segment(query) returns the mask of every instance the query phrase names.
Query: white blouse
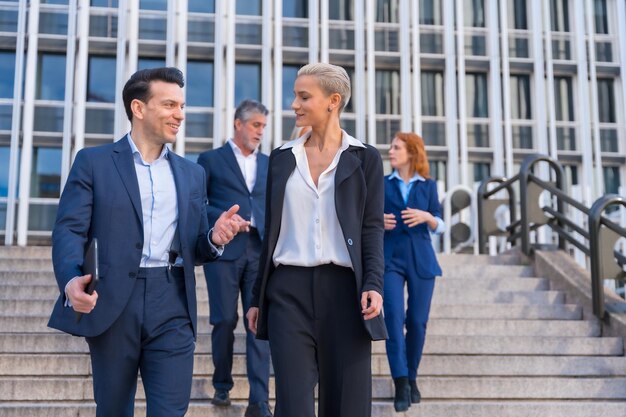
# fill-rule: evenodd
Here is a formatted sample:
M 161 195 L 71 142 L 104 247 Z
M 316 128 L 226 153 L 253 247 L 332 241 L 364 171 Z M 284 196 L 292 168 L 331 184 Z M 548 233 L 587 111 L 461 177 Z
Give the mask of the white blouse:
M 310 267 L 331 263 L 341 266 L 353 268 L 338 218 L 335 205 L 335 173 L 341 155 L 350 145 L 364 147 L 361 142 L 342 131 L 342 143 L 330 165 L 320 176 L 316 187 L 311 176 L 304 145 L 310 136 L 310 132 L 301 137 L 283 145 L 281 149 L 291 148 L 296 160 L 296 167 L 288 179 L 286 185 L 280 231 L 273 257 L 274 266 L 283 265 Z

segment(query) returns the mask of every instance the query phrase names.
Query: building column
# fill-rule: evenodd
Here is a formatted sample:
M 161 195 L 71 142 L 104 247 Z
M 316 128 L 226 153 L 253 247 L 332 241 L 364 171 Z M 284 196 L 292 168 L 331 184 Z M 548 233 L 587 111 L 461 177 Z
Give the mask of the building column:
M 278 147 L 282 142 L 282 71 L 283 63 L 282 50 L 283 46 L 282 37 L 283 36 L 281 19 L 282 15 L 282 0 L 274 0 L 274 50 L 273 76 L 274 82 L 273 119 L 274 124 L 273 147 Z
M 366 41 L 367 79 L 366 89 L 367 93 L 367 144 L 376 145 L 376 108 L 375 104 L 376 86 L 375 55 L 375 5 L 374 0 L 365 0 L 366 4 L 365 12 L 366 28 Z
M 366 129 L 366 113 L 367 105 L 363 99 L 368 96 L 366 93 L 366 84 L 367 86 L 365 66 L 366 61 L 365 38 L 365 8 L 363 0 L 354 2 L 354 13 L 355 27 L 354 31 L 355 43 L 355 75 L 354 85 L 360 96 L 360 100 L 353 100 L 353 106 L 356 117 L 356 138 L 360 140 L 368 143 Z
M 74 160 L 76 153 L 84 147 L 85 139 L 86 98 L 87 94 L 88 70 L 89 24 L 89 0 L 79 0 L 77 24 L 77 36 L 78 46 L 76 54 L 76 70 L 73 81 L 74 85 L 74 116 L 73 120 L 74 146 L 70 163 Z
M 468 166 L 468 141 L 467 128 L 466 105 L 466 84 L 465 55 L 464 42 L 465 30 L 464 19 L 463 0 L 455 0 L 456 14 L 456 25 L 457 29 L 456 36 L 457 72 L 458 110 L 459 136 L 459 144 L 460 172 L 458 172 L 451 185 L 463 184 L 470 187 L 473 183 L 473 178 L 470 178 Z
M 399 36 L 400 68 L 400 83 L 402 91 L 408 91 L 410 94 L 400 94 L 400 108 L 401 116 L 400 127 L 402 131 L 410 131 L 412 127 L 412 113 L 411 109 L 413 98 L 415 94 L 412 90 L 411 66 L 410 23 L 410 18 L 411 14 L 408 0 L 399 0 L 399 15 L 400 31 Z
M 419 2 L 411 2 L 410 12 L 412 29 L 411 33 L 411 47 L 410 52 L 412 59 L 412 74 L 411 78 L 412 82 L 412 105 L 413 131 L 417 132 L 422 136 L 422 120 L 421 97 L 421 78 L 420 39 L 420 27 Z
M 68 7 L 68 26 L 66 54 L 65 93 L 62 149 L 61 176 L 60 188 L 62 191 L 68 177 L 71 164 L 72 127 L 74 104 L 74 78 L 76 74 L 76 50 L 77 4 L 77 0 L 69 0 Z M 83 68 L 80 70 L 84 71 L 87 69 Z
M 490 142 L 493 149 L 493 154 L 492 175 L 504 175 L 503 141 L 502 132 L 502 95 L 501 97 L 502 84 L 508 84 L 510 79 L 501 77 L 500 66 L 499 41 L 499 34 L 502 33 L 503 38 L 508 37 L 508 32 L 503 29 L 502 32 L 498 27 L 498 0 L 489 0 L 487 6 L 487 20 L 489 27 L 488 31 L 489 59 L 489 96 Z
M 446 142 L 448 150 L 448 159 L 446 167 L 447 171 L 447 189 L 459 183 L 459 174 L 458 163 L 459 159 L 458 150 L 457 102 L 458 98 L 456 92 L 456 67 L 455 40 L 454 36 L 455 28 L 454 16 L 455 12 L 455 0 L 443 0 L 444 45 L 445 64 L 444 85 L 444 90 L 445 98 L 444 102 L 446 122 L 445 128 L 446 136 Z M 462 106 L 466 105 L 462 102 Z
M 173 49 L 177 53 L 174 59 L 173 65 L 182 71 L 186 76 L 187 72 L 187 47 L 188 17 L 188 0 L 168 0 L 168 11 L 170 7 L 173 9 L 173 18 L 175 21 L 173 45 Z M 180 127 L 176 143 L 176 153 L 184 157 L 186 149 L 186 123 L 183 123 Z
M 513 164 L 513 151 L 512 128 L 510 75 L 509 54 L 509 44 L 508 9 L 508 2 L 502 0 L 499 4 L 500 8 L 499 14 L 500 14 L 501 47 L 502 79 L 502 99 L 503 115 L 504 137 L 504 171 L 499 173 L 509 178 L 515 175 Z

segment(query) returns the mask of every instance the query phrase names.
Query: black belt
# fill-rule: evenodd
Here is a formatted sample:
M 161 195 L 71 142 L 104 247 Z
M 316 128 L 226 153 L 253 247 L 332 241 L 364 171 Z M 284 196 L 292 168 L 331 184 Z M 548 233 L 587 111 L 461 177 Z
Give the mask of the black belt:
M 138 279 L 148 279 L 152 277 L 161 277 L 169 275 L 178 278 L 184 278 L 184 267 L 170 267 L 148 267 L 150 268 L 143 267 L 139 268 L 137 276 Z

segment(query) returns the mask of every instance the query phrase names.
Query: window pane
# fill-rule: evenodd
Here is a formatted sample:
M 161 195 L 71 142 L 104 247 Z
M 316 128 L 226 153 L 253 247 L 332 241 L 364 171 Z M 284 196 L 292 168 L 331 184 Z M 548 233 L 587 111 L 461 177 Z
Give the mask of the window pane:
M 86 111 L 86 115 L 85 132 L 88 134 L 113 134 L 114 124 L 114 109 L 87 109 Z
M 90 15 L 89 32 L 89 36 L 98 37 L 117 38 L 117 26 L 118 20 L 117 15 Z
M 214 86 L 213 62 L 191 61 L 187 62 L 186 87 L 186 104 L 189 106 L 213 107 Z
M 487 79 L 486 73 L 468 73 L 466 76 L 466 97 L 467 113 L 468 117 L 481 117 L 485 118 L 489 116 L 488 111 Z
M 426 116 L 444 116 L 444 106 L 443 73 L 439 72 L 431 72 L 425 71 L 421 73 L 421 100 L 422 114 Z
M 399 21 L 398 8 L 398 0 L 376 0 L 376 22 L 387 22 L 396 23 Z
M 14 81 L 15 65 L 15 52 L 4 51 L 0 51 L 0 98 L 13 98 Z
M 41 12 L 39 19 L 39 32 L 43 34 L 49 34 L 66 35 L 67 33 L 68 17 L 67 13 L 57 13 Z
M 11 127 L 12 117 L 12 106 L 10 105 L 0 105 L 0 130 L 3 130 L 10 131 L 12 126 Z
M 63 119 L 64 111 L 63 107 L 58 107 L 36 106 L 34 116 L 34 130 L 40 132 L 63 132 Z
M 597 86 L 598 84 L 598 101 L 599 119 L 601 123 L 616 123 L 616 117 L 615 102 L 613 80 L 611 79 L 598 79 Z
M 568 0 L 550 0 L 551 27 L 552 31 L 569 32 L 569 13 Z
M 40 3 L 45 4 L 51 4 L 62 5 L 66 5 L 68 4 L 68 0 L 41 0 Z
M 91 6 L 100 7 L 106 7 L 117 8 L 118 6 L 118 0 L 91 0 Z
M 87 101 L 94 102 L 100 102 L 111 103 L 115 102 L 115 87 L 116 65 L 115 57 L 95 56 L 89 57 L 88 81 L 87 94 Z
M 211 13 L 215 13 L 215 0 L 188 0 L 188 12 Z
M 613 193 L 615 194 L 619 193 L 620 183 L 619 167 L 614 166 L 612 167 L 603 167 L 603 172 L 605 188 L 605 194 Z
M 10 150 L 9 146 L 0 146 L 0 197 L 8 197 L 8 182 Z
M 18 12 L 17 10 L 2 10 L 0 13 L 0 32 L 17 32 Z
M 51 231 L 55 223 L 56 215 L 58 208 L 56 204 L 52 205 L 48 204 L 30 204 L 29 212 L 28 227 L 28 231 Z
M 308 0 L 283 0 L 283 17 L 308 18 Z
M 556 120 L 563 121 L 574 121 L 573 95 L 572 92 L 572 81 L 571 77 L 555 77 L 554 81 L 555 95 L 555 112 Z
M 154 40 L 165 40 L 166 36 L 167 24 L 166 19 L 160 18 L 139 18 L 139 39 Z
M 421 133 L 426 146 L 446 146 L 445 126 L 445 122 L 422 122 L 422 131 Z
M 282 87 L 283 97 L 282 110 L 290 110 L 292 102 L 294 98 L 294 85 L 297 75 L 297 73 L 300 67 L 298 66 L 285 65 L 283 68 L 283 78 Z
M 335 20 L 354 20 L 353 4 L 353 0 L 336 0 L 329 2 L 329 18 Z
M 509 2 L 508 13 L 508 22 L 509 28 L 516 29 L 528 29 L 527 16 L 527 9 L 526 0 L 506 0 Z
M 510 79 L 511 83 L 510 87 L 511 91 L 511 115 L 513 119 L 532 119 L 531 108 L 530 83 L 530 79 L 528 75 L 512 75 Z
M 185 122 L 186 124 L 186 128 L 185 133 L 187 137 L 200 138 L 208 138 L 213 136 L 213 115 L 210 113 L 191 113 L 187 112 L 185 116 L 186 118 Z
M 595 33 L 602 34 L 608 34 L 609 32 L 608 23 L 607 4 L 606 0 L 594 0 L 594 15 L 595 29 Z
M 245 15 L 254 15 L 261 16 L 261 0 L 236 0 L 236 14 Z
M 33 150 L 33 161 L 31 177 L 31 184 L 30 193 L 31 197 L 56 198 L 60 196 L 61 153 L 61 148 L 34 147 Z
M 47 54 L 39 54 L 37 81 L 37 91 L 36 98 L 46 100 L 64 100 L 65 90 L 65 56 L 61 55 Z
M 165 65 L 165 61 L 164 59 L 154 58 L 139 58 L 138 61 L 137 70 L 164 67 Z
M 393 71 L 377 70 L 375 75 L 376 85 L 376 113 L 381 114 L 400 114 L 400 77 L 398 71 Z
M 149 10 L 163 10 L 161 11 L 167 10 L 167 0 L 140 0 L 139 5 L 140 9 Z
M 576 133 L 574 128 L 566 127 L 557 127 L 557 150 L 574 151 L 577 149 L 576 142 Z
M 188 20 L 188 42 L 201 42 L 210 43 L 214 42 L 214 22 L 210 21 L 200 20 Z
M 236 37 L 235 42 L 237 45 L 241 44 L 256 45 L 260 45 L 262 41 L 262 28 L 261 24 L 255 23 L 236 23 L 235 34 Z
M 419 6 L 420 24 L 427 25 L 442 25 L 442 9 L 441 0 L 423 0 L 419 2 Z
M 259 64 L 238 63 L 235 67 L 235 106 L 245 99 L 251 99 L 260 101 L 261 89 L 260 77 L 261 73 L 261 69 Z
M 464 4 L 464 26 L 469 27 L 485 27 L 485 19 L 484 0 L 466 0 L 462 3 Z
M 474 182 L 481 182 L 486 179 L 490 177 L 490 164 L 488 163 L 473 163 L 473 174 Z

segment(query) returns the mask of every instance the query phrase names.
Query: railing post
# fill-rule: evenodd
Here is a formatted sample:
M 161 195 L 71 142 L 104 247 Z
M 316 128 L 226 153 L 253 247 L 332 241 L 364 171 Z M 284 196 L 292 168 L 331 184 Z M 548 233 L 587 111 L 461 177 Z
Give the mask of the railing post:
M 501 202 L 501 200 L 489 200 L 490 193 L 488 189 L 488 185 L 495 183 L 501 184 L 507 182 L 506 177 L 490 177 L 481 183 L 477 191 L 477 201 L 476 203 L 478 215 L 477 225 L 478 229 L 478 236 L 479 254 L 486 254 L 487 239 L 492 234 L 493 227 L 489 227 L 490 231 L 487 231 L 488 226 L 486 218 L 487 213 L 485 213 L 488 205 L 491 208 L 495 208 L 493 205 Z M 514 191 L 510 183 L 506 187 L 508 194 L 508 202 L 511 222 L 515 221 L 516 215 Z
M 603 281 L 605 277 L 604 262 L 602 262 L 602 248 L 603 246 L 600 234 L 602 215 L 606 208 L 614 204 L 620 204 L 626 207 L 626 198 L 615 194 L 609 194 L 600 198 L 594 202 L 590 210 L 588 222 L 590 251 L 592 296 L 593 312 L 598 318 L 603 319 L 605 314 L 604 300 Z M 610 248 L 612 257 L 613 252 L 612 248 Z
M 537 154 L 533 154 L 526 157 L 522 162 L 520 169 L 519 179 L 520 183 L 520 227 L 522 246 L 522 252 L 529 257 L 531 251 L 530 240 L 530 213 L 529 188 L 531 180 L 532 169 L 536 163 L 543 161 L 548 162 L 555 172 L 556 176 L 556 182 L 557 188 L 564 191 L 564 171 L 561 164 L 557 161 L 545 155 Z M 558 198 L 557 203 L 557 209 L 559 213 L 563 214 L 563 204 Z M 559 237 L 559 249 L 565 249 L 565 241 Z M 558 225 L 562 226 L 560 220 Z

